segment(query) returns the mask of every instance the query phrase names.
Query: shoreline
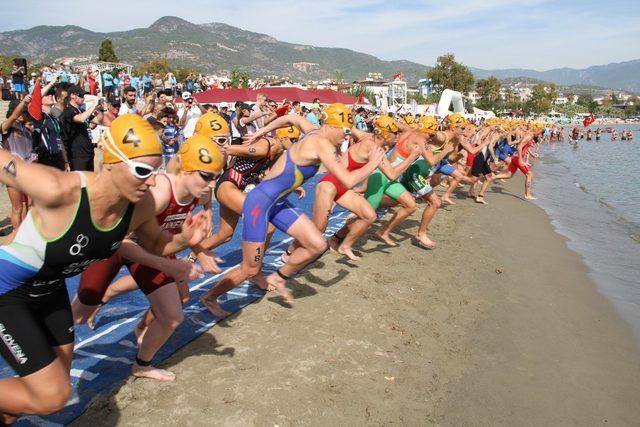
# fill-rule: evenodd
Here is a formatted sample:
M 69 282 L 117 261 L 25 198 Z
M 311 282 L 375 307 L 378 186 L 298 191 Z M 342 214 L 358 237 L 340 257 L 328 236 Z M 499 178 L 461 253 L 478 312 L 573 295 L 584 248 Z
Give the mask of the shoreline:
M 616 423 L 631 424 L 640 417 L 635 398 L 640 391 L 640 352 L 630 327 L 597 290 L 580 255 L 571 251 L 542 208 L 521 199 L 522 179 L 521 175 L 487 193 L 488 206 L 478 206 L 469 199 L 457 198 L 459 204 L 436 214 L 430 231 L 439 248 L 427 252 L 410 244 L 423 206 L 395 233 L 401 246 L 389 249 L 370 236 L 361 249 L 364 260 L 353 264 L 333 254 L 326 255 L 289 284 L 297 303 L 293 309 L 281 307 L 279 297 L 268 296 L 227 319 L 159 365 L 178 374 L 175 384 L 138 380 L 121 385 L 112 395 L 98 397 L 74 425 L 123 425 L 135 422 L 163 424 L 188 421 L 193 424 L 304 425 L 391 423 L 457 425 L 478 424 L 519 425 Z

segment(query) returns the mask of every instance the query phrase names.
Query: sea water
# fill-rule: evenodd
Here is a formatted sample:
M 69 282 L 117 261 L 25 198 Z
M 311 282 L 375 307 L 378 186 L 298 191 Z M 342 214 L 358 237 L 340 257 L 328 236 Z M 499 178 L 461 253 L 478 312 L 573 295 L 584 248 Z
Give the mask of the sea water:
M 575 146 L 567 142 L 545 145 L 540 149 L 540 157 L 534 167 L 534 192 L 538 197 L 536 203 L 548 213 L 556 230 L 568 239 L 568 247 L 582 256 L 599 291 L 612 302 L 624 319 L 630 322 L 636 334 L 640 337 L 640 124 L 613 126 L 617 130 L 633 130 L 634 141 L 611 141 L 611 134 L 603 133 L 600 141 L 581 139 Z

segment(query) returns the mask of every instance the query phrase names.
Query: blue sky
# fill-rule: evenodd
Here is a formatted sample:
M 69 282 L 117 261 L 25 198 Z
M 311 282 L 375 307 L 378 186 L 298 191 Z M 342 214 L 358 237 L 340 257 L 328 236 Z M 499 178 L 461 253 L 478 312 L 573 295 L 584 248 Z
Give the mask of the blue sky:
M 3 8 L 0 31 L 30 28 L 37 25 L 77 25 L 99 32 L 119 31 L 148 26 L 161 16 L 174 15 L 195 23 L 220 22 L 273 36 L 282 41 L 332 47 L 343 47 L 372 54 L 384 59 L 406 59 L 429 65 L 434 63 L 438 55 L 450 52 L 467 65 L 483 68 L 530 68 L 540 70 L 562 67 L 578 68 L 640 58 L 640 0 L 595 1 L 501 0 L 420 1 L 362 0 L 358 1 L 330 0 L 315 1 L 299 0 L 266 1 L 256 0 L 228 1 L 211 0 L 151 1 L 111 0 L 107 2 L 91 2 L 76 0 L 48 2 L 31 0 L 21 0 L 20 7 Z

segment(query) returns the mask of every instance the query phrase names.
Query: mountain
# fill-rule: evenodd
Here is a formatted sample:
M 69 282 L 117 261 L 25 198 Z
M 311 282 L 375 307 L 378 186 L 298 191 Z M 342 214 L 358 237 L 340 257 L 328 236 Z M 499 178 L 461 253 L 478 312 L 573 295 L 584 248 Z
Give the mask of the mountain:
M 585 69 L 562 68 L 545 71 L 539 71 L 524 69 L 507 69 L 487 70 L 469 67 L 477 79 L 494 76 L 500 80 L 517 77 L 526 77 L 554 83 L 561 85 L 587 85 L 618 89 L 622 89 L 633 92 L 640 92 L 640 59 L 618 63 L 612 63 L 605 65 L 592 66 Z
M 255 76 L 273 75 L 288 76 L 303 81 L 336 77 L 336 69 L 345 80 L 363 79 L 370 72 L 377 72 L 388 78 L 399 72 L 403 72 L 407 81 L 414 86 L 431 67 L 406 60 L 384 61 L 374 56 L 342 48 L 329 48 L 282 42 L 268 35 L 248 31 L 222 23 L 194 24 L 178 17 L 166 16 L 158 20 L 148 27 L 119 32 L 99 33 L 76 26 L 40 26 L 25 30 L 0 32 L 0 54 L 11 56 L 24 56 L 31 61 L 50 63 L 61 59 L 96 60 L 101 40 L 112 39 L 116 53 L 122 61 L 136 64 L 165 56 L 173 66 L 187 67 L 209 72 L 228 72 L 234 68 L 240 68 Z M 470 67 L 476 78 L 485 78 L 492 75 L 500 79 L 522 77 L 551 82 L 561 85 L 591 85 L 640 92 L 640 60 L 594 66 L 584 69 L 563 68 L 544 71 L 521 69 L 509 69 L 487 70 Z
M 337 70 L 341 70 L 342 78 L 349 80 L 362 79 L 370 72 L 378 72 L 390 78 L 393 73 L 403 72 L 408 81 L 415 82 L 424 76 L 429 67 L 409 61 L 384 61 L 374 56 L 340 48 L 328 48 L 282 42 L 268 35 L 247 31 L 221 23 L 194 24 L 180 18 L 168 16 L 159 19 L 148 27 L 119 32 L 99 33 L 75 26 L 40 26 L 28 29 L 0 33 L 0 54 L 25 56 L 32 61 L 48 63 L 65 58 L 84 60 L 96 59 L 101 41 L 108 38 L 112 40 L 116 53 L 122 61 L 136 64 L 164 56 L 175 66 L 189 67 L 209 72 L 229 71 L 234 68 L 240 68 L 256 76 L 269 75 L 290 76 L 304 81 L 335 77 Z

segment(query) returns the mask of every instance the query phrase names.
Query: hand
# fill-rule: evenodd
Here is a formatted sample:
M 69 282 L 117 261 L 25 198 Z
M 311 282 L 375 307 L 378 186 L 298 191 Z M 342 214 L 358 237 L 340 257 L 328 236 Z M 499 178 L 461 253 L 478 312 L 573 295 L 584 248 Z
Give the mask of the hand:
M 304 188 L 302 187 L 298 187 L 293 191 L 296 192 L 298 195 L 298 199 L 302 199 L 306 197 L 306 192 Z
M 375 164 L 376 166 L 380 164 L 385 156 L 385 152 L 382 148 L 377 146 L 373 146 L 370 151 L 369 154 L 369 163 Z
M 412 148 L 412 150 L 409 157 L 415 160 L 416 159 L 421 155 L 421 149 L 419 145 L 414 145 Z
M 164 271 L 172 277 L 177 282 L 185 282 L 198 279 L 203 277 L 203 273 L 202 268 L 198 265 L 188 261 L 166 258 L 166 264 Z
M 65 162 L 64 166 L 64 170 L 65 172 L 69 172 L 71 171 L 70 166 L 71 165 L 67 162 Z
M 242 138 L 243 142 L 243 145 L 249 145 L 254 143 L 262 136 L 257 136 L 257 134 L 253 134 L 251 135 L 247 135 Z
M 208 251 L 205 251 L 198 253 L 196 257 L 200 265 L 205 272 L 210 274 L 214 274 L 221 273 L 221 269 L 217 263 L 223 261 L 212 252 Z
M 190 213 L 184 221 L 180 235 L 185 242 L 187 242 L 187 246 L 195 246 L 210 234 L 212 226 L 212 223 L 210 211 L 203 211 L 194 216 Z
M 25 104 L 29 104 L 31 102 L 32 98 L 33 97 L 29 94 L 25 96 L 24 95 L 23 101 Z

